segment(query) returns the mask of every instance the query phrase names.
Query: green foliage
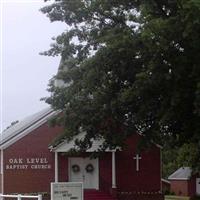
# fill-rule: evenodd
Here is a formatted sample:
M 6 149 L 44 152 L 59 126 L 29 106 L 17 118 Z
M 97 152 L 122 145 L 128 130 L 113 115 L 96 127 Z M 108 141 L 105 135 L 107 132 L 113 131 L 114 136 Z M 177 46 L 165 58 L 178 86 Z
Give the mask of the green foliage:
M 175 196 L 175 194 L 171 194 L 173 195 L 167 195 L 165 196 L 165 200 L 189 200 L 190 198 L 191 197 L 183 196 Z
M 183 166 L 179 164 L 177 160 L 178 155 L 178 151 L 180 151 L 176 148 L 170 148 L 166 147 L 163 149 L 162 156 L 162 177 L 163 177 L 167 179 L 169 175 L 170 175 L 174 172 L 181 166 Z
M 198 164 L 199 159 L 200 151 L 199 153 L 200 149 L 199 150 L 198 145 L 195 143 L 188 143 L 186 144 L 185 144 L 180 148 L 178 158 L 178 162 L 183 164 L 181 165 L 184 166 L 188 166 L 194 169 L 193 172 L 194 173 L 198 172 L 199 171 L 195 171 L 195 166 L 197 162 Z
M 52 95 L 45 100 L 55 108 L 63 110 L 62 125 L 66 128 L 66 132 L 70 137 L 77 134 L 81 131 L 87 131 L 86 143 L 93 138 L 102 136 L 106 139 L 103 148 L 110 147 L 123 146 L 125 137 L 137 131 L 145 135 L 145 142 L 153 141 L 166 145 L 180 147 L 184 144 L 194 144 L 199 148 L 200 104 L 200 36 L 200 5 L 198 0 L 164 0 L 160 1 L 156 0 L 145 1 L 141 0 L 72 0 L 58 0 L 51 5 L 42 8 L 42 12 L 48 16 L 51 21 L 61 21 L 66 23 L 67 30 L 55 39 L 51 49 L 42 54 L 51 56 L 62 55 L 62 61 L 57 78 L 63 80 L 66 86 L 56 87 L 54 83 L 50 83 L 49 91 Z M 200 162 L 196 158 L 191 161 Z
M 187 167 L 191 167 L 193 170 L 193 174 L 195 174 L 199 172 L 198 166 L 197 168 L 196 165 L 199 161 L 200 149 L 199 149 L 197 144 L 195 143 L 186 143 L 179 147 L 173 147 L 166 146 L 164 147 L 162 156 L 163 166 L 162 173 L 163 171 L 163 177 L 168 178 L 168 176 L 172 174 L 174 172 L 179 168 L 184 166 Z

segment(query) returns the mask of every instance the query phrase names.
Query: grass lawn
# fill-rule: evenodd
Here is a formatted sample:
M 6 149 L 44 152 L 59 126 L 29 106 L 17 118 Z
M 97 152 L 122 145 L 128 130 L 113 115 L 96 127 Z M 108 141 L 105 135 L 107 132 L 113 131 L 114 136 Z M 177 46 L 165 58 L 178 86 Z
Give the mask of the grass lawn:
M 166 195 L 165 198 L 165 200 L 189 200 L 189 197 L 176 196 L 172 195 Z

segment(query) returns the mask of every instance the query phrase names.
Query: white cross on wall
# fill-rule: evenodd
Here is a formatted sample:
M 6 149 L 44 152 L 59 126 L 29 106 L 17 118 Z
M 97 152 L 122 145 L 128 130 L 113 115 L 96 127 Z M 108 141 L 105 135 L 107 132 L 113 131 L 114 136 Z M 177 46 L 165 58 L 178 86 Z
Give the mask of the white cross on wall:
M 136 160 L 136 171 L 139 171 L 139 160 L 142 158 L 138 155 L 140 154 L 136 154 L 136 156 L 132 158 L 135 160 Z

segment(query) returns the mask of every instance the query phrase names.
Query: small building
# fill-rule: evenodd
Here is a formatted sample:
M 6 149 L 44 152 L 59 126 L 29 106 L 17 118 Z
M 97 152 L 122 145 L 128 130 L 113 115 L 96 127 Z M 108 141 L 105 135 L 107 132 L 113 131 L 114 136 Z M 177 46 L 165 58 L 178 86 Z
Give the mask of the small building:
M 195 175 L 192 175 L 192 171 L 190 167 L 181 167 L 168 177 L 168 179 L 171 183 L 171 192 L 173 192 L 177 195 L 182 196 L 186 196 L 193 197 L 197 195 L 200 195 L 200 180 L 199 176 Z
M 169 194 L 171 189 L 171 185 L 170 181 L 167 180 L 162 178 L 161 180 L 162 182 L 162 190 L 163 194 Z
M 65 140 L 55 145 L 50 145 L 59 135 L 62 131 L 62 127 L 48 127 L 48 120 L 58 114 L 49 108 L 28 117 L 12 126 L 3 132 L 0 144 L 0 173 L 0 178 L 1 192 L 5 194 L 22 193 L 28 194 L 39 193 L 43 194 L 49 200 L 50 186 L 52 182 L 83 182 L 85 195 L 85 200 L 89 200 L 89 197 L 94 196 L 96 200 L 101 199 L 130 200 L 134 199 L 141 200 L 163 200 L 161 178 L 161 150 L 159 145 L 153 145 L 152 148 L 138 154 L 136 150 L 137 145 L 142 136 L 138 134 L 134 134 L 126 140 L 127 147 L 124 149 L 107 150 L 94 159 L 91 159 L 90 155 L 99 148 L 102 143 L 101 139 L 94 141 L 90 149 L 77 155 L 71 155 L 67 153 L 75 146 L 75 139 L 81 139 L 85 137 L 83 132 L 73 138 L 71 141 Z

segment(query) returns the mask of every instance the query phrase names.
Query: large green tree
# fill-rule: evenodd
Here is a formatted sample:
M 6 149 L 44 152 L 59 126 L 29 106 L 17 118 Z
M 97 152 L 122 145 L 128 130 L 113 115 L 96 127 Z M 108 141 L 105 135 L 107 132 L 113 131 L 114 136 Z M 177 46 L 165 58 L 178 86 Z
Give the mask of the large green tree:
M 143 142 L 149 145 L 151 140 L 171 147 L 175 146 L 190 145 L 198 151 L 193 156 L 199 156 L 200 142 L 200 58 L 200 0 L 93 0 L 57 0 L 53 4 L 42 8 L 42 12 L 48 16 L 51 21 L 61 21 L 66 23 L 66 31 L 59 36 L 55 38 L 55 42 L 50 49 L 42 54 L 52 56 L 61 55 L 62 59 L 58 75 L 54 78 L 63 80 L 65 84 L 61 87 L 56 87 L 53 80 L 48 88 L 52 95 L 45 100 L 55 108 L 63 110 L 63 115 L 56 119 L 56 122 L 62 124 L 65 128 L 65 136 L 70 137 L 82 131 L 87 131 L 86 140 L 78 144 L 83 148 L 87 148 L 90 144 L 91 139 L 101 136 L 105 138 L 104 149 L 108 146 L 112 148 L 123 145 L 124 139 L 130 134 L 137 132 L 145 135 Z M 200 164 L 199 159 L 195 158 L 191 161 Z M 188 159 L 188 153 L 184 153 Z

